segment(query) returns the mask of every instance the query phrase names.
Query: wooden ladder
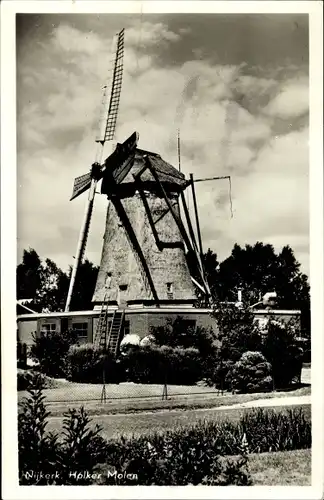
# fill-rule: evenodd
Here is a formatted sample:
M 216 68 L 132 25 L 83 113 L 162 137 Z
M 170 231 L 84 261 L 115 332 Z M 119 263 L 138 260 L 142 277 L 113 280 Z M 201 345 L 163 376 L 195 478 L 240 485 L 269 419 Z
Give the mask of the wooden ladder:
M 101 310 L 98 321 L 94 340 L 94 344 L 102 348 L 106 348 L 107 343 L 108 317 L 108 300 L 107 302 L 108 291 L 105 295 L 104 300 L 102 304 Z
M 122 310 L 116 310 L 114 313 L 110 329 L 109 334 L 107 345 L 107 352 L 111 354 L 116 358 L 120 344 L 123 331 L 125 312 L 122 308 Z

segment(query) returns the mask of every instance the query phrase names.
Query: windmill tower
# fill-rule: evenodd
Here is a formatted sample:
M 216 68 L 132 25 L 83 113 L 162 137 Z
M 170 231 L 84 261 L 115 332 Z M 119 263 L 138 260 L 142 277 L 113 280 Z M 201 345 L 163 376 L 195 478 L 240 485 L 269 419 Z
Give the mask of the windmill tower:
M 95 307 L 101 305 L 105 299 L 107 278 L 110 282 L 110 289 L 106 298 L 110 303 L 119 307 L 178 305 L 193 305 L 197 299 L 194 286 L 186 259 L 185 250 L 192 251 L 194 260 L 204 291 L 208 294 L 208 286 L 204 278 L 202 266 L 196 243 L 189 235 L 180 217 L 179 204 L 188 183 L 184 175 L 164 160 L 157 154 L 136 148 L 121 181 L 115 173 L 116 158 L 111 157 L 106 160 L 101 192 L 106 195 L 111 202 L 108 208 L 101 260 L 93 301 Z M 131 142 L 138 136 L 134 133 Z M 118 179 L 114 184 L 111 177 Z M 191 230 L 192 225 L 188 217 Z

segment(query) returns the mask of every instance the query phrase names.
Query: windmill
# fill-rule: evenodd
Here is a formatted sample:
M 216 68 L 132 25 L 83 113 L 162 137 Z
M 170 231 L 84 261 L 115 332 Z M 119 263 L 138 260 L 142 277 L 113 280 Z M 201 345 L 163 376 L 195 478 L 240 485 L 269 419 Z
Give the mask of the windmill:
M 108 84 L 104 88 L 98 132 L 96 139 L 97 147 L 95 161 L 92 165 L 89 172 L 75 179 L 71 201 L 84 192 L 89 189 L 88 197 L 85 209 L 84 218 L 81 227 L 75 259 L 70 281 L 68 293 L 65 307 L 65 311 L 69 311 L 70 305 L 75 283 L 77 272 L 83 258 L 89 232 L 95 197 L 97 184 L 102 176 L 101 164 L 105 143 L 114 139 L 116 125 L 121 91 L 123 71 L 124 41 L 124 28 L 113 39 L 113 44 L 112 51 L 114 55 L 112 62 L 111 72 Z
M 72 199 L 89 189 L 89 194 L 85 220 L 81 230 L 74 276 L 83 253 L 89 228 L 96 184 L 101 179 L 101 194 L 107 196 L 108 202 L 100 265 L 93 300 L 94 308 L 101 309 L 93 341 L 110 353 L 116 356 L 122 337 L 126 307 L 159 309 L 164 306 L 186 306 L 195 307 L 198 295 L 203 296 L 206 305 L 210 305 L 211 295 L 203 265 L 203 254 L 193 176 L 187 179 L 184 174 L 166 162 L 159 154 L 138 148 L 139 134 L 135 131 L 122 143 L 117 143 L 116 148 L 102 164 L 99 155 L 88 173 L 75 180 Z M 121 88 L 124 31 L 118 35 L 113 78 L 109 106 L 104 105 L 108 118 L 99 135 L 98 142 L 102 147 L 104 141 L 112 138 L 116 121 Z M 185 194 L 186 188 L 191 188 L 195 212 L 195 228 L 190 216 Z M 73 280 L 71 279 L 67 308 L 73 289 Z M 111 319 L 108 313 L 108 303 L 114 311 Z

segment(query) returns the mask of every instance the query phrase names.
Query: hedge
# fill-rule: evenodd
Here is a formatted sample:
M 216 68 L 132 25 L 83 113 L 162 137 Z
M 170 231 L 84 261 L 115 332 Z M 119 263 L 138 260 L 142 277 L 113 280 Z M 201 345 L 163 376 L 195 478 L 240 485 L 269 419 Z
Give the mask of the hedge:
M 146 346 L 142 347 L 129 349 L 127 353 L 121 361 L 121 369 L 125 372 L 127 380 L 132 382 L 143 383 L 162 384 L 166 382 L 169 384 L 188 385 L 192 385 L 202 378 L 202 368 L 201 357 L 198 350 L 193 348 L 174 348 L 167 346 Z
M 105 381 L 108 383 L 115 383 L 120 381 L 120 376 L 119 363 L 110 354 L 104 354 L 101 348 L 92 344 L 83 344 L 79 346 L 75 345 L 71 346 L 68 352 L 66 362 L 66 378 L 74 382 L 93 383 L 102 383 L 103 379 L 103 372 L 105 372 Z

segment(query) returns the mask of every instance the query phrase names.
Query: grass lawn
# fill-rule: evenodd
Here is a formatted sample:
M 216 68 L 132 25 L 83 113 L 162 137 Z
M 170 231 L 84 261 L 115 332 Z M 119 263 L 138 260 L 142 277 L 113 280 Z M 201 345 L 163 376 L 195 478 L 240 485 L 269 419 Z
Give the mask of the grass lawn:
M 168 399 L 162 401 L 163 386 L 155 384 L 137 384 L 131 383 L 107 384 L 106 388 L 107 400 L 105 404 L 100 403 L 102 384 L 86 384 L 58 381 L 59 387 L 44 390 L 46 401 L 52 414 L 60 416 L 70 407 L 84 406 L 89 415 L 97 415 L 165 410 L 210 408 L 245 403 L 259 399 L 294 397 L 311 395 L 311 386 L 307 385 L 294 390 L 266 393 L 244 394 L 236 394 L 226 393 L 222 395 L 212 388 L 198 385 L 192 386 L 182 386 L 172 385 L 168 386 Z M 18 402 L 27 395 L 27 391 L 18 391 Z
M 305 450 L 298 450 L 282 452 L 276 452 L 257 454 L 251 454 L 249 457 L 249 466 L 253 481 L 253 485 L 272 486 L 307 486 L 311 485 L 311 449 Z
M 225 409 L 215 409 L 184 410 L 145 412 L 121 415 L 98 415 L 91 417 L 91 425 L 99 424 L 102 428 L 101 435 L 107 439 L 115 438 L 120 436 L 129 437 L 151 434 L 159 431 L 159 433 L 185 426 L 190 426 L 196 424 L 201 420 L 222 420 L 229 419 L 232 421 L 238 420 L 247 409 Z M 64 419 L 60 416 L 51 416 L 46 430 L 60 432 L 62 428 L 62 420 Z M 301 405 L 308 418 L 311 419 L 311 409 L 310 405 Z M 278 407 L 269 407 L 272 409 L 283 412 L 287 411 L 288 406 Z

